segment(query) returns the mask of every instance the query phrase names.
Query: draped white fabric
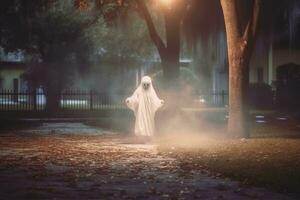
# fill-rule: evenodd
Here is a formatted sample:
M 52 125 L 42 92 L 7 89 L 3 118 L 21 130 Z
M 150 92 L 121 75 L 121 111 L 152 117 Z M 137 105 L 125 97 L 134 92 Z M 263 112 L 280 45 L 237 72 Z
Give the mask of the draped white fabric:
M 150 77 L 146 76 L 144 76 L 141 81 L 141 83 L 135 91 L 132 96 L 126 99 L 126 103 L 129 108 L 134 112 L 136 118 L 135 125 L 135 133 L 136 135 L 145 136 L 153 136 L 155 128 L 154 121 L 155 114 L 158 109 L 162 106 L 164 102 L 163 100 L 159 99 L 152 85 L 152 81 Z

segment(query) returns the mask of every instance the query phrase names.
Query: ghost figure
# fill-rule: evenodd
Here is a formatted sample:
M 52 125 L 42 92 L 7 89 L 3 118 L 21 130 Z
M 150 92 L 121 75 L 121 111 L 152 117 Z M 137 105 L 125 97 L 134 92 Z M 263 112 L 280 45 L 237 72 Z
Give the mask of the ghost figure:
M 132 96 L 126 99 L 126 103 L 129 108 L 134 112 L 136 118 L 135 125 L 135 134 L 141 136 L 153 136 L 155 128 L 154 119 L 156 111 L 164 104 L 164 101 L 159 99 L 152 85 L 152 81 L 150 77 L 148 76 L 144 76 L 141 81 L 141 83 L 135 91 Z

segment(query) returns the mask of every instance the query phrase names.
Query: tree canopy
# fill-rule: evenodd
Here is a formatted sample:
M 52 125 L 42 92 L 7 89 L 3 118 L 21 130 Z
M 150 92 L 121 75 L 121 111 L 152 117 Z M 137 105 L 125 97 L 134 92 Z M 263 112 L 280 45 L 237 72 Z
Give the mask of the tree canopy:
M 41 69 L 36 71 L 39 73 L 42 71 L 46 74 L 45 69 L 54 73 L 67 75 L 74 71 L 76 71 L 73 66 L 77 66 L 80 71 L 86 69 L 90 62 L 100 62 L 104 59 L 122 60 L 131 59 L 145 58 L 153 56 L 153 49 L 147 36 L 145 26 L 135 14 L 127 13 L 126 18 L 126 26 L 120 22 L 121 18 L 117 20 L 111 21 L 109 11 L 113 8 L 107 7 L 100 12 L 96 8 L 97 4 L 93 6 L 88 10 L 83 11 L 76 8 L 76 1 L 72 0 L 44 0 L 37 2 L 14 0 L 15 1 L 6 0 L 2 2 L 1 22 L 0 20 L 1 32 L 1 41 L 0 46 L 7 50 L 23 49 L 25 53 L 27 61 L 31 62 L 38 63 Z M 35 71 L 37 68 L 30 69 L 30 73 Z M 41 80 L 45 83 L 45 77 Z M 48 65 L 52 67 L 44 67 Z M 67 79 L 63 78 L 64 82 Z

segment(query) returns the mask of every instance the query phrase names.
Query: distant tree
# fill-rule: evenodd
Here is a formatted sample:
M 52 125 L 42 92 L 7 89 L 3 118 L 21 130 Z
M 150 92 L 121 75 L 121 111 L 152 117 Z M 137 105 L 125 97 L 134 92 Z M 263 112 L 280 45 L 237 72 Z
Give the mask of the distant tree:
M 35 86 L 42 85 L 46 93 L 47 99 L 46 108 L 49 110 L 55 110 L 59 107 L 60 93 L 65 86 L 70 83 L 76 69 L 83 69 L 94 49 L 92 38 L 86 36 L 86 30 L 90 23 L 95 19 L 93 16 L 78 12 L 74 7 L 72 1 L 52 0 L 42 0 L 37 2 L 16 0 L 14 1 L 6 1 L 0 2 L 6 7 L 1 14 L 1 21 L 0 25 L 2 29 L 1 36 L 1 46 L 7 50 L 23 49 L 27 56 L 27 61 L 31 66 L 24 76 Z
M 248 122 L 249 124 L 248 113 L 247 96 L 249 84 L 249 64 L 257 32 L 258 19 L 261 5 L 261 0 L 246 1 L 232 0 L 221 0 L 221 4 L 223 11 L 225 23 L 227 38 L 229 69 L 229 114 L 228 131 L 232 134 L 239 137 L 249 137 Z

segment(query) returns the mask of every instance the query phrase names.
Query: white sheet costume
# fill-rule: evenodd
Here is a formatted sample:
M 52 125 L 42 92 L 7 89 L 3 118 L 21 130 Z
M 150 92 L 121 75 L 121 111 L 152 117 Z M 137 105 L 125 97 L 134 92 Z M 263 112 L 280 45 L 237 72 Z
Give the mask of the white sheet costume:
M 156 111 L 164 104 L 163 100 L 159 99 L 152 85 L 152 81 L 150 77 L 148 76 L 144 76 L 141 81 L 141 83 L 135 91 L 132 96 L 126 99 L 126 103 L 129 108 L 134 111 L 134 113 L 136 118 L 135 125 L 135 134 L 141 136 L 153 136 L 155 128 L 154 119 Z

